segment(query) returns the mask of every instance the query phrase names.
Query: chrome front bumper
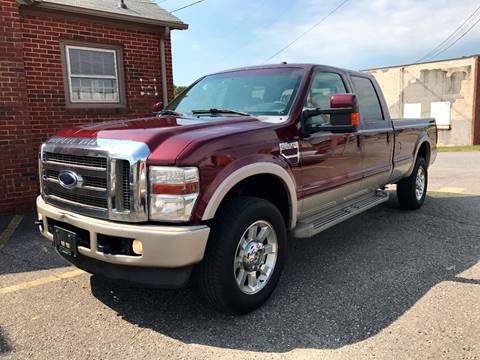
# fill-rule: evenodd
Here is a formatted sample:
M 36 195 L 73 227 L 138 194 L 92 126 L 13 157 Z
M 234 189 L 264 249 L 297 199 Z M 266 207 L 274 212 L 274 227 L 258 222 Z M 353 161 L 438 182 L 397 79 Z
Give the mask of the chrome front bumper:
M 90 235 L 90 248 L 79 246 L 78 251 L 81 255 L 111 264 L 141 267 L 174 268 L 187 266 L 200 262 L 203 258 L 209 234 L 210 228 L 204 225 L 194 226 L 165 226 L 119 223 L 89 217 L 58 208 L 48 204 L 39 195 L 37 203 L 38 220 L 43 221 L 42 235 L 53 241 L 53 234 L 49 232 L 48 219 L 59 221 L 88 231 Z M 102 253 L 97 250 L 97 234 L 142 240 L 143 247 L 143 256 L 116 255 Z

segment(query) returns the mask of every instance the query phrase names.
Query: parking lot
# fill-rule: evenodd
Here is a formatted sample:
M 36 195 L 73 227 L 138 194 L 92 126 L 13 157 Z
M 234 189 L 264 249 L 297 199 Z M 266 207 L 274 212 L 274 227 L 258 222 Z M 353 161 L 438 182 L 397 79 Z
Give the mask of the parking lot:
M 330 229 L 311 239 L 290 241 L 287 265 L 276 292 L 260 310 L 242 317 L 221 315 L 202 305 L 191 290 L 174 291 L 128 288 L 107 282 L 75 269 L 57 256 L 49 242 L 40 237 L 33 225 L 33 215 L 0 217 L 0 339 L 0 357 L 19 359 L 85 359 L 89 358 L 206 359 L 214 358 L 255 359 L 359 359 L 368 358 L 391 359 L 480 359 L 480 152 L 474 153 L 440 153 L 430 172 L 429 194 L 425 205 L 420 211 L 410 212 L 399 209 L 394 193 L 389 202 Z

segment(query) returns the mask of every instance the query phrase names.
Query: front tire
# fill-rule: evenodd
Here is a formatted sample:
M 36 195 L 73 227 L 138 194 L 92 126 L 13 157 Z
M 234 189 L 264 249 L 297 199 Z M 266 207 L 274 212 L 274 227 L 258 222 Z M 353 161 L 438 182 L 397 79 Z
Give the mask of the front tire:
M 397 197 L 401 207 L 411 210 L 419 209 L 423 204 L 426 197 L 428 181 L 428 170 L 426 160 L 420 156 L 417 159 L 411 175 L 397 183 Z
M 225 313 L 243 314 L 253 311 L 264 303 L 275 289 L 283 268 L 287 238 L 285 223 L 279 210 L 271 203 L 263 199 L 247 196 L 242 196 L 233 199 L 220 208 L 213 223 L 204 259 L 195 269 L 194 284 L 201 297 L 218 311 Z

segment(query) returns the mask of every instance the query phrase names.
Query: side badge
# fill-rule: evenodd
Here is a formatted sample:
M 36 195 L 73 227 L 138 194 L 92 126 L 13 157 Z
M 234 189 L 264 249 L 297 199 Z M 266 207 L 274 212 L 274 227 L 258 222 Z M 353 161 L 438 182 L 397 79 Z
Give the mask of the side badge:
M 296 141 L 294 142 L 290 142 L 280 143 L 279 145 L 280 155 L 288 161 L 291 165 L 295 166 L 299 165 L 300 155 L 299 147 L 299 143 L 300 142 Z

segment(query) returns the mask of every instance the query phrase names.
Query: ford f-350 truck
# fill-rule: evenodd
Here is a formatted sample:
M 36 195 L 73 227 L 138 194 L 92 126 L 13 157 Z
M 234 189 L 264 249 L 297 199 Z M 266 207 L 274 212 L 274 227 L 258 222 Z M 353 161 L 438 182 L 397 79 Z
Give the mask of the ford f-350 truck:
M 429 168 L 436 156 L 437 131 L 434 119 L 392 120 L 380 88 L 372 75 L 326 66 L 303 64 L 283 64 L 245 68 L 218 73 L 200 78 L 160 112 L 149 118 L 109 122 L 61 131 L 42 145 L 39 161 L 41 195 L 37 198 L 38 224 L 43 235 L 53 241 L 58 253 L 74 265 L 93 274 L 140 285 L 173 288 L 185 286 L 191 280 L 201 297 L 220 311 L 231 313 L 246 313 L 260 306 L 270 295 L 278 282 L 288 252 L 287 239 L 311 237 L 326 229 L 387 200 L 390 193 L 384 189 L 387 184 L 396 184 L 399 205 L 407 209 L 419 209 L 425 201 Z

